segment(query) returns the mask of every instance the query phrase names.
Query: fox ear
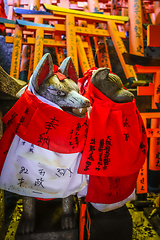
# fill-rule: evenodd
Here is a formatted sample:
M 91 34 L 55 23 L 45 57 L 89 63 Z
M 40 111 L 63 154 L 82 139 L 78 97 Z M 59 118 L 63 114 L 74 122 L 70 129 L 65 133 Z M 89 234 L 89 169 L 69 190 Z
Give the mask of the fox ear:
M 63 75 L 64 74 L 67 78 L 68 77 L 74 81 L 76 83 L 78 82 L 78 78 L 76 70 L 72 60 L 71 57 L 66 57 L 68 58 L 65 58 L 61 64 L 61 67 L 60 65 L 59 69 Z
M 49 78 L 54 75 L 53 64 L 52 58 L 50 54 L 51 53 L 46 53 L 41 59 L 37 65 L 33 73 L 31 80 L 31 82 L 36 92 L 39 88 L 41 84 L 44 80 Z
M 92 77 L 91 79 L 94 86 L 97 87 L 103 84 L 101 83 L 108 78 L 108 75 L 110 71 L 110 69 L 105 67 L 106 68 L 100 68 L 97 70 L 93 72 Z

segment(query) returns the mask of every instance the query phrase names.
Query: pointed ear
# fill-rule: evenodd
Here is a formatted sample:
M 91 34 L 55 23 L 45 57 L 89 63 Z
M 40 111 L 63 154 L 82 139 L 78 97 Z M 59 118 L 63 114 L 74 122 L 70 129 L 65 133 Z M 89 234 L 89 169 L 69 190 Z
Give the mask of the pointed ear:
M 110 69 L 108 68 L 99 68 L 99 69 L 93 72 L 92 77 L 91 79 L 94 86 L 97 87 L 98 85 L 102 85 L 101 84 L 104 80 L 108 78 L 108 73 L 109 75 Z
M 62 62 L 60 67 L 59 68 L 59 69 L 63 75 L 64 74 L 66 77 L 70 77 L 70 79 L 71 79 L 76 83 L 78 82 L 78 78 L 76 70 L 72 60 L 71 57 L 67 57 L 67 58 L 62 61 L 64 62 Z
M 33 73 L 31 80 L 31 82 L 36 92 L 39 88 L 41 84 L 44 80 L 49 78 L 54 75 L 53 64 L 52 58 L 50 54 L 51 53 L 46 53 L 41 59 L 37 65 Z

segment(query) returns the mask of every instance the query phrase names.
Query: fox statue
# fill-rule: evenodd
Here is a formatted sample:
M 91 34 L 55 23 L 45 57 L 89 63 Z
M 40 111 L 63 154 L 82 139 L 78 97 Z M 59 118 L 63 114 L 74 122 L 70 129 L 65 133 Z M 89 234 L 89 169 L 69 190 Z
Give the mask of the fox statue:
M 98 238 L 103 239 L 108 236 L 111 239 L 132 239 L 131 230 L 127 236 L 126 230 L 125 232 L 115 231 L 110 234 L 104 219 L 108 219 L 108 225 L 113 224 L 112 219 L 110 223 L 109 219 L 113 216 L 118 219 L 120 225 L 120 216 L 123 216 L 123 212 L 125 208 L 125 204 L 130 200 L 135 199 L 135 190 L 136 182 L 140 168 L 143 166 L 147 153 L 147 138 L 145 128 L 140 114 L 136 106 L 134 96 L 132 93 L 123 87 L 121 79 L 117 75 L 110 72 L 110 69 L 106 68 L 98 68 L 94 67 L 84 72 L 84 77 L 80 78 L 78 83 L 81 93 L 90 100 L 92 107 L 90 111 L 90 118 L 87 139 L 82 155 L 78 170 L 78 173 L 89 175 L 87 192 L 84 200 L 88 203 L 91 220 L 91 226 L 90 239 L 95 240 Z M 101 221 L 94 221 L 95 217 Z M 113 215 L 111 214 L 110 210 L 114 210 Z M 97 232 L 96 232 L 98 228 L 102 230 Z
M 45 199 L 62 198 L 63 213 L 62 224 L 62 229 L 70 229 L 75 227 L 75 222 L 72 205 L 73 205 L 73 195 L 78 193 L 78 197 L 85 197 L 85 201 L 91 203 L 92 207 L 100 212 L 107 212 L 114 209 L 119 208 L 127 202 L 135 197 L 135 186 L 138 173 L 144 162 L 146 157 L 147 147 L 146 135 L 142 120 L 135 104 L 133 94 L 123 88 L 121 79 L 117 75 L 110 73 L 109 68 L 95 68 L 89 69 L 79 81 L 77 87 L 77 76 L 71 58 L 66 58 L 59 68 L 53 65 L 50 54 L 45 54 L 37 66 L 26 89 L 22 89 L 17 95 L 22 95 L 11 110 L 2 118 L 7 127 L 0 144 L 0 154 L 1 158 L 0 167 L 1 172 L 0 181 L 0 188 L 20 194 L 24 196 L 23 200 L 24 208 L 22 220 L 19 230 L 23 233 L 33 232 L 34 228 L 35 210 L 35 198 Z M 86 111 L 91 104 L 89 121 Z
M 46 199 L 62 198 L 62 206 L 63 210 L 62 221 L 62 229 L 71 229 L 75 227 L 75 221 L 73 211 L 73 195 L 85 188 L 87 184 L 86 176 L 77 173 L 79 163 L 86 139 L 88 126 L 87 108 L 90 106 L 90 101 L 78 93 L 79 89 L 77 85 L 77 75 L 70 56 L 64 60 L 59 68 L 53 64 L 51 56 L 48 52 L 42 58 L 38 64 L 27 86 L 20 90 L 18 94 L 19 99 L 6 115 L 2 119 L 7 127 L 0 143 L 0 166 L 1 170 L 0 183 L 0 188 L 10 191 L 17 194 L 23 195 L 23 213 L 18 232 L 24 234 L 26 234 L 34 231 L 35 213 L 35 198 Z

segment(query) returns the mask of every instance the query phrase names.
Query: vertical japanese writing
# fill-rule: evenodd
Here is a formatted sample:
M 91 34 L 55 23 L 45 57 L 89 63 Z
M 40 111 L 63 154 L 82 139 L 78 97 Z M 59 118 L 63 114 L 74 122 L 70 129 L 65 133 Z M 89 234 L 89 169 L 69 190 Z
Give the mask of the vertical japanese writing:
M 46 133 L 46 135 L 49 131 L 49 130 L 53 129 L 57 129 L 55 128 L 59 125 L 57 123 L 59 122 L 55 117 L 54 118 L 50 118 L 51 121 L 49 122 L 45 122 L 45 129 L 47 130 Z
M 93 55 L 92 48 L 89 37 L 87 36 L 85 36 L 85 39 L 88 43 L 88 49 L 87 47 L 85 51 L 86 53 L 87 59 L 90 66 L 90 68 L 95 67 L 95 64 Z
M 19 174 L 23 177 L 18 178 L 19 183 L 18 181 L 17 186 L 18 184 L 21 188 L 25 182 L 25 180 L 24 176 L 30 174 L 29 173 L 29 171 L 25 166 L 21 166 L 20 171 L 19 169 Z M 21 175 L 22 173 L 23 175 L 23 176 Z
M 96 138 L 91 138 L 88 151 L 88 156 L 86 161 L 86 165 L 85 166 L 84 171 L 88 171 L 90 167 L 92 164 L 93 163 L 95 167 L 94 168 L 95 171 L 105 171 L 107 168 L 110 162 L 110 156 L 112 144 L 112 141 L 111 136 L 108 135 L 106 139 L 100 139 L 98 143 L 97 141 L 97 145 L 95 139 Z M 96 154 L 98 151 L 98 160 Z M 98 162 L 95 162 L 96 161 Z
M 160 92 L 160 85 L 158 85 L 156 89 L 156 94 L 159 94 Z
M 79 132 L 81 128 L 81 126 L 79 122 L 76 127 L 75 138 L 76 145 L 78 148 L 79 142 Z
M 23 114 L 20 118 L 20 120 L 17 124 L 15 130 L 16 135 L 19 131 L 19 127 L 22 125 L 20 124 L 23 124 L 25 120 L 25 116 Z M 24 112 L 25 115 L 28 115 L 29 111 L 29 108 L 26 108 Z
M 38 63 L 42 57 L 43 55 L 43 45 L 44 33 L 44 29 L 42 28 L 38 28 L 36 31 L 36 35 L 35 46 L 35 50 L 34 55 L 35 53 L 34 60 L 34 69 L 35 69 Z
M 104 148 L 104 139 L 101 139 L 99 143 L 99 147 L 98 151 L 99 153 L 99 157 L 97 167 L 94 169 L 98 171 L 100 170 L 102 165 L 103 165 L 102 161 L 102 157 Z
M 83 123 L 82 127 L 84 127 L 84 136 L 85 142 L 84 145 L 86 143 L 88 131 L 88 124 L 87 120 Z
M 20 30 L 17 31 L 20 33 L 15 34 L 14 47 L 13 51 L 14 57 L 12 57 L 12 65 L 13 63 L 11 70 L 11 75 L 16 78 L 18 79 L 19 77 L 19 66 L 20 58 L 21 50 L 21 46 L 22 36 L 20 32 L 22 31 Z
M 81 40 L 80 36 L 77 36 L 76 40 L 78 44 L 78 50 L 80 54 L 79 53 L 81 61 L 82 62 L 83 70 L 87 70 L 89 67 L 87 59 L 85 55 L 84 49 L 82 44 L 82 40 Z
M 133 10 L 134 14 L 135 23 L 134 27 L 135 37 L 139 39 L 142 39 L 143 36 L 141 35 L 143 34 L 142 29 L 141 11 L 141 5 L 139 0 L 134 0 Z M 140 41 L 138 42 L 140 43 L 137 47 L 137 53 L 143 54 L 143 47 L 140 42 Z
M 7 121 L 6 126 L 9 127 L 13 124 L 14 117 L 15 118 L 19 115 L 15 112 L 14 112 L 9 120 Z
M 45 171 L 43 168 L 39 168 L 41 169 L 38 169 L 38 173 L 41 177 L 42 175 L 42 177 L 36 179 L 34 184 L 35 186 L 45 188 L 43 184 L 44 182 L 43 176 L 44 177 L 46 172 Z
M 29 148 L 29 152 L 28 150 L 29 153 L 34 153 L 34 144 L 31 144 Z
M 6 126 L 9 127 L 13 124 L 14 120 L 17 120 L 15 121 L 19 123 L 16 123 L 15 128 L 15 133 L 18 133 L 19 128 L 21 125 L 22 124 L 25 122 L 25 118 L 26 116 L 25 115 L 27 115 L 29 111 L 29 108 L 26 108 L 25 112 L 24 110 L 24 115 L 21 116 L 17 116 L 19 115 L 15 112 L 11 115 L 10 119 L 7 121 Z
M 130 136 L 128 132 L 128 128 L 130 128 L 130 125 L 127 118 L 125 118 L 123 124 L 124 129 L 125 127 L 126 133 L 124 133 L 124 137 L 125 141 L 130 141 L 130 139 L 131 141 Z
M 46 122 L 45 121 L 44 127 L 46 130 L 46 131 L 40 134 L 39 135 L 37 143 L 38 146 L 43 147 L 49 149 L 50 145 L 50 137 L 51 136 L 47 135 L 50 131 L 55 130 L 56 130 L 59 125 L 58 126 L 59 120 L 54 117 L 49 119 L 51 120 Z
M 73 62 L 75 62 L 75 51 L 76 45 L 75 36 L 74 27 L 74 23 L 71 21 L 68 22 L 69 31 L 70 45 L 69 49 L 71 58 L 72 58 Z
M 156 167 L 159 167 L 160 165 L 160 154 L 159 150 L 156 154 L 155 159 L 156 157 Z
M 79 147 L 80 138 L 82 139 L 83 137 L 84 142 L 86 142 L 88 130 L 88 126 L 87 119 L 83 124 L 77 123 L 75 127 L 76 128 L 71 129 L 70 134 L 69 141 L 69 145 L 72 146 L 73 149 L 77 147 Z
M 144 173 L 144 169 L 142 165 L 142 168 L 141 168 L 139 176 L 140 176 L 140 185 L 141 185 L 140 189 L 141 191 L 145 191 L 145 186 L 144 188 L 145 182 Z
M 120 178 L 112 178 L 110 182 L 110 191 L 109 196 L 112 196 L 114 193 L 114 197 L 116 194 L 117 198 L 120 193 L 120 189 L 119 186 L 120 182 Z
M 107 45 L 106 38 L 102 37 L 96 37 L 94 38 L 95 40 L 95 45 L 98 50 L 97 55 L 98 59 L 99 67 L 107 67 L 111 69 L 110 59 L 109 56 L 108 49 Z M 98 27 L 99 29 L 103 29 L 103 28 L 102 24 L 99 24 Z M 99 30 L 96 30 L 97 34 L 98 33 L 97 31 Z
M 19 183 L 16 185 L 20 185 L 18 186 L 22 187 L 22 185 L 24 182 L 25 181 L 23 177 L 18 179 Z
M 45 136 L 45 133 L 43 133 L 39 135 L 39 138 L 37 142 L 38 146 L 43 147 L 49 149 L 50 144 L 50 140 L 49 136 Z
M 64 56 L 63 49 L 61 47 L 57 47 L 56 50 L 57 59 L 59 64 L 60 66 L 65 57 Z
M 110 161 L 110 153 L 112 144 L 111 143 L 111 136 L 107 136 L 107 138 L 105 142 L 105 149 L 103 161 L 104 163 L 103 170 L 106 170 L 108 165 Z
M 142 151 L 143 155 L 146 155 L 146 146 L 142 141 L 140 144 L 140 148 Z
M 155 140 L 157 140 L 157 145 L 160 145 L 160 137 L 159 137 Z
M 94 162 L 93 154 L 95 150 L 95 138 L 92 138 L 90 141 L 89 151 L 89 155 L 87 159 L 86 164 L 84 171 L 88 171 L 90 166 L 91 166 L 92 162 L 93 160 Z

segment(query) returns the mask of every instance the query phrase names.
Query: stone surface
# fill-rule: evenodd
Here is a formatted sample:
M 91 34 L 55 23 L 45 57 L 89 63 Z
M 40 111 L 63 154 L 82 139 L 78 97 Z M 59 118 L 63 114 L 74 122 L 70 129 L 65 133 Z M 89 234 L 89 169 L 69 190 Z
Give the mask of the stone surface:
M 47 201 L 42 201 L 36 200 L 36 215 L 35 226 L 35 230 L 32 234 L 22 235 L 18 235 L 17 233 L 15 240 L 66 240 L 78 240 L 78 226 L 76 229 L 70 230 L 62 230 L 61 226 L 62 208 L 62 201 L 59 199 L 53 199 L 55 200 Z M 77 214 L 75 211 L 75 215 L 77 218 Z M 77 227 L 78 225 L 78 218 L 77 220 Z
M 100 240 L 104 239 L 115 240 L 132 240 L 132 219 L 130 214 L 126 206 L 125 205 L 122 207 L 118 209 L 103 213 L 104 212 L 100 212 L 95 209 L 90 205 L 91 207 L 90 211 L 91 221 L 91 236 L 90 240 Z
M 144 213 L 147 218 L 155 230 L 158 234 L 160 237 L 160 208 L 155 208 L 151 207 L 149 208 L 144 208 Z
M 1 92 L 0 99 L 6 98 L 7 96 L 6 94 L 10 95 L 8 96 L 16 97 L 17 92 L 23 87 L 26 85 L 26 82 L 19 80 L 16 79 L 11 77 L 10 75 L 6 73 L 2 67 L 0 65 L 0 90 Z
M 73 229 L 75 230 L 61 231 L 54 232 L 40 233 L 29 234 L 27 235 L 22 235 L 16 236 L 15 240 L 43 240 L 41 239 L 46 240 L 78 240 L 78 229 Z

